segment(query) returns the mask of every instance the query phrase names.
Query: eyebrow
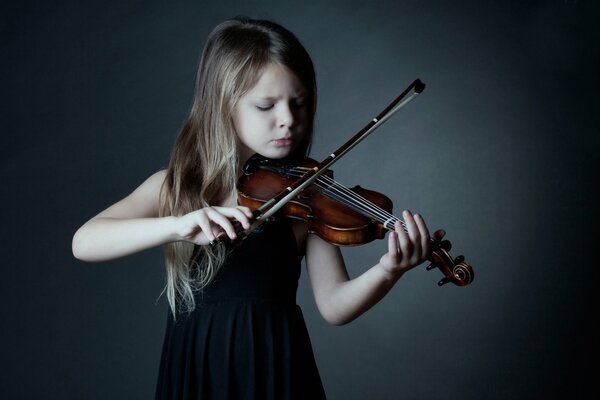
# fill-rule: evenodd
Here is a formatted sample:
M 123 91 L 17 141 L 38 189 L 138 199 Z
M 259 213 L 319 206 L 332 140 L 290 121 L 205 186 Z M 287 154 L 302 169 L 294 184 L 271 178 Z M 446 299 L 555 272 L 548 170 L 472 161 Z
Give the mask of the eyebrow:
M 256 96 L 257 99 L 262 100 L 271 101 L 280 99 L 280 97 L 276 96 Z M 299 93 L 294 96 L 290 97 L 292 99 L 302 98 L 303 97 L 307 97 L 307 93 L 303 91 Z

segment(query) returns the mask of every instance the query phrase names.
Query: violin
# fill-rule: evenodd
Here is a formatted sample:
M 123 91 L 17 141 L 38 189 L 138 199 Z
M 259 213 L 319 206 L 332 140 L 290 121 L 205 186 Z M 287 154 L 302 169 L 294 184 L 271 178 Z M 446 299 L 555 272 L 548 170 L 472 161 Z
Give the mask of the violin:
M 388 197 L 380 193 L 357 186 L 348 188 L 333 179 L 333 171 L 329 170 L 286 203 L 277 211 L 280 215 L 305 221 L 308 225 L 309 232 L 314 233 L 330 243 L 339 246 L 355 246 L 365 244 L 376 239 L 383 239 L 388 231 L 393 231 L 395 222 L 400 221 L 403 227 L 405 223 L 392 214 L 393 203 Z M 319 164 L 316 160 L 305 158 L 295 163 L 267 159 L 257 154 L 250 158 L 244 167 L 244 173 L 238 181 L 238 203 L 253 210 L 258 209 L 271 199 L 291 185 L 306 173 Z M 432 262 L 426 269 L 439 268 L 445 275 L 438 283 L 439 287 L 451 281 L 458 286 L 464 286 L 472 282 L 474 274 L 472 269 L 464 260 L 464 255 L 453 259 L 448 252 L 452 245 L 447 239 L 439 242 L 432 239 L 432 250 L 428 260 Z
M 377 238 L 382 239 L 388 230 L 394 230 L 395 221 L 400 221 L 406 230 L 404 223 L 392 214 L 392 201 L 384 195 L 358 186 L 347 188 L 334 180 L 330 167 L 351 149 L 390 118 L 395 113 L 424 90 L 425 85 L 417 78 L 379 114 L 367 124 L 349 140 L 320 163 L 307 158 L 293 163 L 269 160 L 257 155 L 250 158 L 244 168 L 244 173 L 238 182 L 239 203 L 254 210 L 250 228 L 243 230 L 238 223 L 236 227 L 237 240 L 243 240 L 248 234 L 281 210 L 286 215 L 306 221 L 310 230 L 332 244 L 343 246 L 349 246 L 367 243 Z M 437 268 L 445 275 L 438 283 L 439 287 L 449 282 L 459 286 L 466 286 L 473 281 L 474 274 L 471 266 L 464 261 L 464 256 L 459 256 L 454 259 L 450 255 L 451 243 L 447 240 L 440 241 L 432 240 L 432 251 L 428 258 L 431 263 L 426 270 Z M 221 242 L 230 242 L 225 234 L 220 234 L 211 245 Z

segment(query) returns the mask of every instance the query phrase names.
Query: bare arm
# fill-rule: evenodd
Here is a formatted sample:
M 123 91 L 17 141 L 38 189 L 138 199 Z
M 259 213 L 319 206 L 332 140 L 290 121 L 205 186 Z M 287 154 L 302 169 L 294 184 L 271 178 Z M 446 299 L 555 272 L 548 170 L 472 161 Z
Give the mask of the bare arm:
M 325 319 L 332 324 L 339 325 L 350 322 L 365 312 L 380 301 L 390 290 L 406 271 L 422 263 L 426 258 L 429 252 L 429 243 L 430 237 L 424 222 L 421 217 L 405 213 L 404 215 L 408 230 L 407 235 L 398 223 L 396 231 L 389 234 L 388 243 L 388 253 L 384 254 L 378 263 L 354 279 L 349 279 L 340 250 L 315 235 L 311 235 L 307 238 L 306 257 L 306 262 L 310 280 L 318 308 Z M 435 235 L 444 235 L 441 231 Z
M 160 171 L 151 176 L 129 195 L 101 212 L 81 226 L 75 234 L 72 243 L 72 250 L 75 257 L 84 261 L 102 261 L 114 259 L 141 251 L 174 240 L 174 218 L 158 218 L 159 192 L 165 176 L 165 171 Z
M 166 171 L 159 171 L 150 177 L 129 195 L 98 214 L 80 227 L 73 237 L 72 250 L 75 257 L 84 261 L 104 261 L 119 258 L 170 242 L 183 240 L 199 244 L 205 244 L 214 239 L 215 234 L 224 229 L 231 238 L 236 235 L 229 218 L 236 219 L 248 228 L 248 218 L 252 214 L 246 207 L 209 207 L 191 212 L 183 216 L 158 217 L 160 190 L 166 175 Z

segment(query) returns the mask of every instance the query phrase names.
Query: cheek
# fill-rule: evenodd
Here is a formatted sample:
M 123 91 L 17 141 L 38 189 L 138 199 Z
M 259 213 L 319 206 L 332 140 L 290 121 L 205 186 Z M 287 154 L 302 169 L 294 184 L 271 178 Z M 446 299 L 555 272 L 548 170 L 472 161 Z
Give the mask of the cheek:
M 236 108 L 231 115 L 231 121 L 234 128 L 237 134 L 238 133 L 239 135 L 240 129 L 240 113 L 238 109 Z
M 267 123 L 267 118 L 254 110 L 250 109 L 246 109 L 241 111 L 236 114 L 234 121 L 236 128 L 237 132 L 243 132 L 247 133 L 255 130 L 260 127 L 264 127 Z
M 242 111 L 237 111 L 233 116 L 233 124 L 235 129 L 238 136 L 245 136 L 249 130 L 252 125 L 252 122 L 247 114 Z
M 251 113 L 238 113 L 233 120 L 234 125 L 238 139 L 245 145 L 250 146 L 257 140 L 257 133 L 261 132 L 261 128 L 260 119 Z

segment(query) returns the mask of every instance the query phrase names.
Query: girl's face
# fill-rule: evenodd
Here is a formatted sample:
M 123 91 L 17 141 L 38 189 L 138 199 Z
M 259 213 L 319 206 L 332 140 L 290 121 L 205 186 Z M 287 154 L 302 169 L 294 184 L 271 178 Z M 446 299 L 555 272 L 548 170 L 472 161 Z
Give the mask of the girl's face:
M 240 161 L 242 165 L 253 153 L 258 153 L 268 158 L 278 159 L 290 155 L 302 140 L 308 128 L 309 114 L 306 97 L 307 93 L 304 87 L 295 74 L 288 68 L 280 64 L 272 63 L 265 68 L 255 86 L 240 98 L 233 112 L 233 121 L 240 143 Z

